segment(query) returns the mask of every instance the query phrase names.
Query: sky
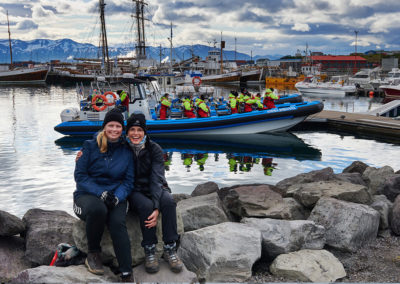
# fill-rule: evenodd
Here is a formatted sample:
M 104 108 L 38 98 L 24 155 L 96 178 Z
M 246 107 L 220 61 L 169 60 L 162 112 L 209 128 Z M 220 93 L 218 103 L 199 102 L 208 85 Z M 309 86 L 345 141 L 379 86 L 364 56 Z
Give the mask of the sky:
M 173 46 L 201 44 L 212 46 L 214 41 L 225 40 L 227 50 L 235 50 L 251 55 L 266 55 L 270 54 L 293 55 L 298 51 L 304 54 L 307 45 L 309 51 L 318 51 L 333 55 L 348 54 L 355 51 L 356 43 L 358 52 L 370 50 L 400 50 L 400 0 L 183 0 L 179 1 L 169 0 L 145 0 L 145 25 L 147 45 L 169 47 L 170 28 L 171 22 L 173 33 L 172 40 Z M 80 43 L 90 43 L 98 45 L 99 39 L 99 0 L 0 0 L 0 38 L 4 39 L 8 38 L 6 11 L 8 10 L 12 38 L 21 40 L 69 38 Z M 133 0 L 105 0 L 106 27 L 109 45 L 131 45 L 136 41 L 135 24 L 131 15 L 134 10 Z

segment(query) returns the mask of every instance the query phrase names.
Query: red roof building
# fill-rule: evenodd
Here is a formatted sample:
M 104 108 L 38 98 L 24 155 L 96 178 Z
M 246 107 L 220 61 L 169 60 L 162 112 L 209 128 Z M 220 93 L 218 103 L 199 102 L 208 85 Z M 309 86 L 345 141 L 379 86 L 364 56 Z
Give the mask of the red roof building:
M 363 68 L 367 68 L 367 60 L 360 56 L 338 56 L 327 55 L 323 56 L 311 56 L 312 64 L 321 64 L 321 71 L 325 72 L 334 73 L 349 73 L 349 71 L 354 73 Z

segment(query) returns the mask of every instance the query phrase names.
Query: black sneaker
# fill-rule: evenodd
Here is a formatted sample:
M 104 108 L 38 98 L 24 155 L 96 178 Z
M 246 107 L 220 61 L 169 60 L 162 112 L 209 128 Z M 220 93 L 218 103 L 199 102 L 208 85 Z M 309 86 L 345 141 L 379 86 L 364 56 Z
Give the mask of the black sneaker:
M 101 253 L 99 252 L 95 252 L 93 253 L 89 252 L 85 261 L 85 264 L 89 272 L 90 272 L 97 275 L 103 275 L 104 273 L 104 271 L 101 258 Z
M 144 247 L 145 255 L 145 268 L 146 272 L 151 273 L 155 273 L 159 271 L 159 263 L 155 253 L 156 245 L 154 244 L 152 245 L 147 245 Z
M 164 252 L 163 256 L 164 258 L 168 263 L 172 272 L 178 273 L 182 270 L 183 266 L 183 264 L 176 252 L 176 244 L 175 242 L 173 243 L 164 245 Z

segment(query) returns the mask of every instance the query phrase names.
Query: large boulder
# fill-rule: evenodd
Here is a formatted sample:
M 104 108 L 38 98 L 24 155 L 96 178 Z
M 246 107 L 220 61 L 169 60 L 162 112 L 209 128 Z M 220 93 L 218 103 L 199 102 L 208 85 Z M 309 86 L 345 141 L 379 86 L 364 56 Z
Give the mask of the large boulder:
M 365 170 L 368 166 L 368 165 L 361 161 L 354 161 L 352 164 L 345 168 L 342 172 L 345 173 L 358 173 L 362 175 Z
M 53 211 L 38 209 L 31 209 L 26 212 L 22 219 L 26 227 L 26 233 L 25 240 L 26 250 L 25 254 L 28 260 L 29 260 L 36 265 L 46 265 L 50 264 L 51 260 L 54 255 L 57 245 L 63 243 L 74 244 L 72 233 L 72 228 L 77 219 L 73 217 L 66 212 L 57 210 Z
M 185 233 L 181 239 L 181 244 L 178 253 L 189 270 L 196 273 L 200 281 L 204 280 L 208 282 L 243 282 L 252 275 L 252 266 L 261 256 L 261 235 L 260 231 L 244 224 L 227 222 Z
M 339 279 L 345 277 L 346 273 L 342 264 L 333 254 L 325 250 L 310 250 L 302 250 L 286 254 L 279 255 L 270 266 L 270 272 L 274 275 L 302 282 L 318 282 L 323 283 L 334 282 Z
M 25 270 L 20 272 L 17 277 L 13 279 L 12 283 L 113 283 L 118 282 L 119 278 L 107 267 L 104 267 L 105 273 L 104 275 L 97 275 L 90 273 L 84 265 L 80 265 L 76 266 L 61 267 L 51 266 L 41 266 L 34 268 Z
M 198 283 L 196 274 L 192 272 L 187 270 L 185 265 L 180 273 L 175 273 L 170 270 L 168 263 L 164 260 L 160 258 L 160 268 L 158 272 L 154 274 L 147 273 L 145 269 L 144 264 L 139 265 L 133 268 L 134 279 L 136 283 L 161 283 L 159 282 L 166 283 Z
M 177 210 L 181 213 L 185 232 L 199 229 L 205 227 L 229 221 L 222 207 L 222 205 L 217 193 L 210 193 L 212 194 L 198 196 L 183 200 L 179 202 L 177 206 Z
M 379 212 L 366 205 L 339 200 L 327 197 L 322 197 L 317 203 L 313 209 L 308 219 L 316 223 L 325 227 L 326 231 L 325 235 L 327 244 L 340 250 L 354 252 L 365 244 L 375 239 L 378 232 L 380 216 Z
M 0 283 L 5 283 L 16 277 L 20 271 L 31 268 L 31 264 L 25 257 L 24 243 L 24 239 L 19 237 L 13 236 L 11 237 L 0 237 Z
M 301 204 L 298 201 L 291 197 L 286 197 L 288 198 L 283 198 L 284 206 L 284 211 L 283 216 L 287 216 L 287 218 L 285 219 L 292 220 L 303 220 L 307 219 L 310 213 L 310 211 Z
M 338 181 L 339 180 L 360 185 L 367 186 L 367 184 L 363 179 L 361 174 L 357 172 L 352 172 L 354 173 L 340 173 L 335 175 L 335 177 Z
M 0 225 L 1 223 L 0 230 L 0 236 L 12 236 L 23 233 L 25 230 L 25 225 L 20 218 L 17 217 L 7 212 L 0 210 Z
M 371 202 L 371 197 L 366 187 L 361 185 L 351 183 L 342 181 L 321 181 L 319 182 L 315 182 L 296 185 L 289 187 L 286 194 L 293 197 L 298 201 L 305 207 L 312 208 L 318 200 L 322 197 L 334 197 L 343 200 L 357 203 L 368 204 Z
M 210 181 L 205 183 L 197 185 L 194 190 L 191 194 L 192 197 L 203 195 L 205 195 L 216 192 L 220 189 L 219 188 L 217 184 L 214 182 Z
M 381 168 L 367 167 L 363 173 L 362 177 L 366 182 L 368 186 L 368 189 L 371 195 L 374 195 L 378 193 L 382 192 L 386 179 L 394 175 L 394 169 L 389 166 L 385 166 Z
M 400 193 L 400 174 L 396 174 L 389 177 L 384 181 L 383 186 L 381 192 L 381 194 L 384 194 L 389 200 L 393 202 Z
M 313 182 L 322 181 L 334 180 L 335 179 L 335 175 L 333 169 L 329 167 L 320 170 L 316 170 L 306 173 L 299 174 L 293 177 L 288 178 L 284 179 L 276 184 L 277 187 L 283 190 L 285 190 L 291 186 L 296 185 Z
M 265 218 L 261 219 L 257 218 L 243 218 L 241 222 L 257 229 L 261 231 L 262 235 L 262 252 L 263 258 L 273 259 L 279 255 L 303 249 L 322 249 L 325 244 L 325 228 L 311 221 L 303 220 L 292 221 L 271 219 Z
M 132 261 L 134 266 L 139 264 L 144 261 L 144 251 L 141 245 L 142 237 L 138 215 L 129 211 L 126 219 L 128 234 L 130 239 L 131 247 Z M 101 241 L 102 253 L 102 259 L 104 263 L 112 263 L 112 265 L 117 266 L 116 258 L 111 239 L 108 229 L 106 227 Z M 86 232 L 86 225 L 84 221 L 79 220 L 75 222 L 73 229 L 73 236 L 76 246 L 82 251 L 86 253 L 88 250 Z M 160 214 L 157 224 L 157 233 L 158 243 L 156 248 L 158 257 L 162 254 L 163 247 L 161 222 L 162 214 Z M 177 210 L 177 224 L 178 234 L 183 234 L 183 224 L 181 216 Z
M 392 213 L 390 219 L 390 227 L 394 234 L 400 236 L 400 195 L 398 195 L 394 201 L 393 204 Z
M 391 213 L 393 205 L 386 197 L 385 195 L 374 195 L 372 198 L 372 203 L 370 206 L 380 213 L 380 219 L 379 230 L 385 230 L 389 228 L 389 217 Z
M 186 199 L 191 198 L 191 195 L 183 193 L 180 193 L 176 194 L 172 194 L 172 198 L 173 197 L 175 202 L 177 203 L 181 201 L 182 200 Z
M 256 186 L 241 186 L 233 188 L 224 193 L 222 201 L 224 208 L 240 220 L 241 217 L 266 217 L 280 219 L 287 219 L 289 218 L 285 202 L 280 194 L 275 191 L 268 185 L 258 185 Z

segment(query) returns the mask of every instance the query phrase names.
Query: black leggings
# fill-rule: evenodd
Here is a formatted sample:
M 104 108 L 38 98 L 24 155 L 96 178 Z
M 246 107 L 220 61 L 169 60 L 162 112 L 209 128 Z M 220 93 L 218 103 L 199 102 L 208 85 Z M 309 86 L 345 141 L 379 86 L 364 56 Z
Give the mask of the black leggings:
M 154 210 L 152 200 L 141 192 L 133 191 L 128 198 L 130 204 L 131 210 L 138 213 L 139 217 L 142 234 L 143 239 L 141 244 L 143 247 L 147 245 L 157 244 L 156 227 L 150 228 L 146 228 L 144 222 L 151 214 Z M 179 239 L 179 235 L 177 233 L 176 210 L 176 203 L 170 193 L 164 190 L 160 198 L 159 202 L 160 206 L 159 210 L 162 216 L 162 225 L 163 239 L 164 243 L 168 243 L 175 242 Z
M 132 262 L 130 242 L 126 225 L 127 201 L 120 202 L 114 209 L 109 210 L 101 199 L 92 195 L 81 195 L 74 202 L 74 212 L 80 219 L 86 222 L 86 230 L 89 252 L 101 252 L 101 248 L 100 244 L 105 226 L 107 224 L 112 240 L 114 249 L 119 265 L 120 272 L 131 272 L 132 268 Z

